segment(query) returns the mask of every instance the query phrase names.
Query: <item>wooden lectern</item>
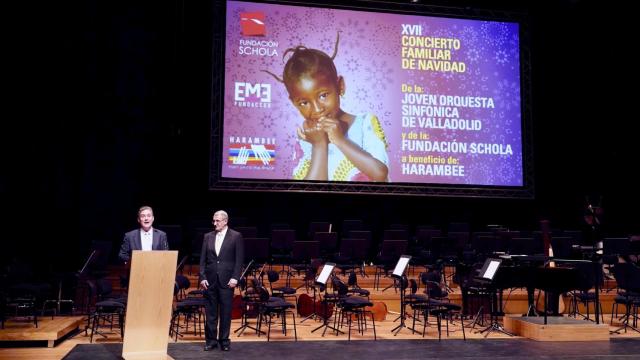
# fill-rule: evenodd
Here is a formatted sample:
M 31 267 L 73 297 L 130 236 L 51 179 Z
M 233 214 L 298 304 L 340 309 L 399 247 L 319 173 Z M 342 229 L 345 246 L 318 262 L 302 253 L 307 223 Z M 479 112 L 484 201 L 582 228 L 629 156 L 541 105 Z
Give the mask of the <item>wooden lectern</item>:
M 144 359 L 172 359 L 167 353 L 175 277 L 178 251 L 133 251 L 131 265 L 122 357 L 127 360 Z

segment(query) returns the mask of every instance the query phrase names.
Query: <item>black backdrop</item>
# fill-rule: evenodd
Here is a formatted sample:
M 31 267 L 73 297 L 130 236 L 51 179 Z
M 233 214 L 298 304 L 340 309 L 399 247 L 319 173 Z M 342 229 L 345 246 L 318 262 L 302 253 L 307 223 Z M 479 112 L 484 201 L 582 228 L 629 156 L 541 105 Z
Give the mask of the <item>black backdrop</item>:
M 5 209 L 2 261 L 16 254 L 41 264 L 62 263 L 71 268 L 79 267 L 93 239 L 120 242 L 124 231 L 136 228 L 136 210 L 145 203 L 155 208 L 156 224 L 207 225 L 213 210 L 226 208 L 232 217 L 242 217 L 264 229 L 270 222 L 287 222 L 303 231 L 312 220 L 328 220 L 336 224 L 345 218 L 363 218 L 378 228 L 390 223 L 445 224 L 450 221 L 469 221 L 476 229 L 488 224 L 504 224 L 514 228 L 537 229 L 539 219 L 550 219 L 554 228 L 580 228 L 585 195 L 601 195 L 608 232 L 623 235 L 640 231 L 639 192 L 631 173 L 636 171 L 639 153 L 630 128 L 637 119 L 628 85 L 636 84 L 637 70 L 631 66 L 630 49 L 633 45 L 631 12 L 585 0 L 562 0 L 553 2 L 457 1 L 460 6 L 526 11 L 530 14 L 536 199 L 526 200 L 290 193 L 234 192 L 218 193 L 208 191 L 211 53 L 212 32 L 212 24 L 220 16 L 207 1 L 164 0 L 147 2 L 90 0 L 39 5 L 28 3 L 10 14 L 20 15 L 7 44 L 11 93 L 7 99 L 14 115 L 4 119 L 6 127 L 2 148 L 4 157 L 0 189 Z

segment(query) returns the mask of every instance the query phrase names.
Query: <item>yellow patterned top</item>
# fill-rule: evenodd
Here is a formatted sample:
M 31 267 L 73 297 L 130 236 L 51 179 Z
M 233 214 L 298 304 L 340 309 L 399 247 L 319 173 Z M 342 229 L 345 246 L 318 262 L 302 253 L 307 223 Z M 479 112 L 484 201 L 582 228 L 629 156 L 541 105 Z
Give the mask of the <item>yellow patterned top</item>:
M 358 114 L 347 131 L 347 138 L 387 166 L 388 166 L 388 157 L 387 150 L 388 146 L 385 134 L 378 118 L 372 114 Z M 370 181 L 358 168 L 356 168 L 353 164 L 334 144 L 329 144 L 328 151 L 328 172 L 330 181 Z M 300 157 L 292 175 L 294 180 L 303 180 L 307 175 L 310 168 L 312 147 L 310 143 L 300 139 L 297 145 L 297 149 L 296 154 L 302 152 L 302 156 Z

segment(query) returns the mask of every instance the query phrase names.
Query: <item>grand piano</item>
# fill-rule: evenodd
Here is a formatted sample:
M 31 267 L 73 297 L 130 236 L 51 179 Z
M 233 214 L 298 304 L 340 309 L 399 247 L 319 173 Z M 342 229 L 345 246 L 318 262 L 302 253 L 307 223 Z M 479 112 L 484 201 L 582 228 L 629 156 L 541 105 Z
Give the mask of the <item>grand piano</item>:
M 560 294 L 576 290 L 587 290 L 595 286 L 595 309 L 596 323 L 599 323 L 599 285 L 602 278 L 600 261 L 568 259 L 560 259 L 551 257 L 524 255 L 509 255 L 511 264 L 502 268 L 499 273 L 498 280 L 499 289 L 505 289 L 517 287 L 523 287 L 527 289 L 529 305 L 532 310 L 534 289 L 543 290 L 545 295 L 544 308 L 543 314 L 545 318 L 544 324 L 547 324 L 547 315 L 559 316 L 558 310 L 559 306 Z
M 560 294 L 571 291 L 585 288 L 587 270 L 595 268 L 600 265 L 589 260 L 557 259 L 547 256 L 535 255 L 502 255 L 499 259 L 500 264 L 494 276 L 490 281 L 479 276 L 475 278 L 476 286 L 483 286 L 496 295 L 493 310 L 499 315 L 503 315 L 501 306 L 503 290 L 514 288 L 527 288 L 529 309 L 526 316 L 536 315 L 535 311 L 534 290 L 539 289 L 545 292 L 544 310 L 543 314 L 545 318 L 544 323 L 547 324 L 547 315 L 558 316 L 559 300 Z M 598 288 L 596 285 L 596 319 L 599 319 Z

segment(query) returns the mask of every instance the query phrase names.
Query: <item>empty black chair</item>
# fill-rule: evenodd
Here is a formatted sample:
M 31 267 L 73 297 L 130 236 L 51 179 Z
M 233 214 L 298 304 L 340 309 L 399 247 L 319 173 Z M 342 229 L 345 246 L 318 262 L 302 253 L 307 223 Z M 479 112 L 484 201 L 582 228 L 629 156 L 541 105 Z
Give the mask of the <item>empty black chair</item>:
M 249 263 L 252 259 L 256 267 L 260 267 L 262 263 L 263 264 L 269 262 L 269 239 L 264 237 L 244 237 L 245 257 L 245 263 Z
M 382 244 L 381 249 L 376 260 L 376 271 L 374 279 L 374 289 L 379 289 L 380 285 L 380 280 L 382 276 L 387 276 L 389 271 L 391 271 L 394 267 L 401 255 L 405 254 L 407 249 L 408 244 L 408 240 L 385 240 Z
M 112 287 L 110 281 L 103 279 L 98 279 L 94 281 L 86 281 L 90 290 L 89 296 L 95 296 L 96 300 L 94 310 L 89 316 L 87 320 L 89 324 L 88 328 L 91 329 L 90 342 L 92 342 L 94 334 L 98 334 L 107 339 L 106 334 L 99 329 L 107 324 L 112 333 L 115 324 L 119 329 L 122 338 L 124 334 L 124 318 L 126 306 L 126 296 L 113 293 Z
M 289 297 L 293 297 L 295 303 L 296 297 L 296 289 L 290 286 L 290 277 L 287 275 L 286 281 L 284 286 L 278 286 L 274 287 L 274 284 L 280 280 L 279 273 L 273 270 L 269 270 L 267 273 L 271 291 L 271 295 L 275 297 L 279 297 L 284 298 Z
M 243 238 L 254 238 L 258 237 L 258 234 L 257 227 L 253 226 L 242 226 L 240 227 L 236 227 L 235 230 L 239 232 L 243 235 Z
M 595 311 L 596 297 L 597 293 L 589 291 L 597 285 L 601 287 L 603 279 L 603 274 L 602 265 L 598 262 L 593 263 L 589 262 L 578 262 L 571 265 L 579 272 L 577 290 L 572 292 L 572 300 L 570 314 L 576 317 L 580 315 L 585 319 L 590 320 L 590 313 L 589 304 L 594 303 L 594 313 Z M 579 304 L 583 304 L 586 309 L 586 315 L 580 314 L 578 306 Z M 603 323 L 604 323 L 601 302 L 598 302 L 600 315 Z
M 193 325 L 193 334 L 201 336 L 204 334 L 202 324 L 205 317 L 204 313 L 206 305 L 206 299 L 202 296 L 195 296 L 191 295 L 188 297 L 183 297 L 180 301 L 176 301 L 173 311 L 170 324 L 170 336 L 174 336 L 174 341 L 178 342 L 178 337 L 182 337 L 185 333 L 189 331 L 189 325 Z M 179 280 L 177 277 L 174 289 L 174 296 L 177 298 L 182 289 L 186 284 L 183 279 Z M 181 325 L 180 319 L 184 318 L 184 325 Z
M 327 260 L 331 258 L 335 254 L 338 249 L 338 234 L 335 232 L 320 232 L 318 231 L 313 234 L 312 240 L 318 242 L 320 246 L 320 251 L 323 258 Z
M 351 231 L 357 231 L 364 230 L 364 224 L 362 220 L 356 219 L 345 219 L 342 223 L 342 237 L 349 237 Z
M 439 272 L 434 270 L 421 274 L 421 280 L 426 289 L 425 292 L 428 298 L 428 308 L 424 310 L 423 336 L 426 329 L 426 324 L 428 320 L 428 315 L 436 316 L 439 341 L 441 337 L 442 320 L 446 320 L 446 325 L 447 337 L 449 334 L 449 322 L 452 321 L 455 315 L 460 315 L 460 324 L 463 334 L 463 339 L 466 340 L 461 306 L 450 302 L 447 291 L 443 289 L 442 282 L 443 277 Z
M 569 237 L 559 237 L 555 236 L 551 238 L 551 245 L 553 250 L 553 254 L 555 258 L 562 259 L 577 259 L 578 257 L 574 251 L 573 245 L 580 245 L 576 243 L 575 244 L 573 239 Z
M 261 335 L 261 327 L 263 322 L 266 322 L 268 326 L 267 335 L 267 340 L 270 341 L 270 337 L 272 325 L 274 322 L 273 317 L 275 316 L 281 319 L 282 334 L 287 335 L 287 315 L 291 315 L 294 331 L 294 337 L 297 342 L 297 334 L 295 312 L 291 309 L 295 309 L 295 305 L 286 301 L 282 297 L 271 296 L 266 288 L 262 286 L 257 286 L 256 291 L 258 295 L 260 314 L 258 322 L 258 335 Z
M 293 246 L 295 239 L 295 231 L 291 229 L 274 229 L 271 233 L 271 247 L 272 251 L 271 255 L 275 263 L 279 263 L 283 265 L 283 271 L 285 266 L 285 265 L 290 263 L 292 258 L 292 254 Z
M 329 222 L 321 221 L 315 221 L 317 222 L 312 222 L 309 224 L 308 239 L 309 240 L 313 240 L 314 238 L 315 233 L 320 232 L 331 232 L 332 230 L 332 226 Z
M 617 263 L 613 269 L 613 273 L 619 288 L 623 293 L 619 294 L 615 299 L 615 307 L 619 304 L 625 305 L 625 314 L 622 319 L 622 326 L 610 333 L 619 333 L 623 330 L 631 329 L 640 333 L 640 329 L 638 329 L 637 324 L 638 307 L 640 304 L 640 268 L 634 264 L 630 263 Z
M 348 278 L 348 293 L 357 295 L 365 297 L 369 300 L 370 292 L 370 291 L 362 288 L 358 285 L 356 272 L 354 271 L 353 271 L 349 273 Z
M 337 277 L 333 276 L 332 282 L 336 304 L 340 311 L 338 315 L 334 320 L 341 326 L 344 321 L 347 321 L 348 331 L 348 340 L 350 340 L 351 334 L 351 330 L 353 326 L 353 319 L 356 318 L 357 329 L 360 334 L 364 334 L 364 331 L 368 328 L 367 319 L 367 314 L 370 317 L 374 334 L 374 340 L 377 340 L 377 336 L 375 326 L 375 321 L 373 313 L 366 308 L 374 305 L 370 302 L 368 298 L 360 296 L 352 296 L 349 292 L 348 286 Z

